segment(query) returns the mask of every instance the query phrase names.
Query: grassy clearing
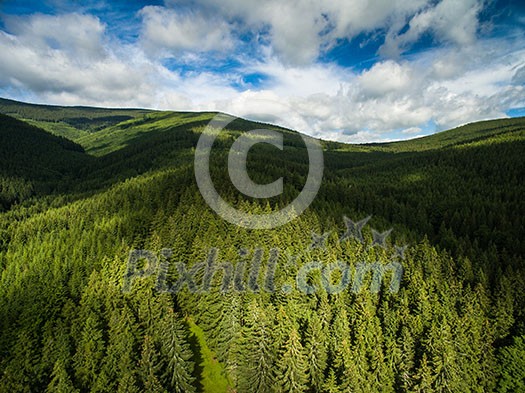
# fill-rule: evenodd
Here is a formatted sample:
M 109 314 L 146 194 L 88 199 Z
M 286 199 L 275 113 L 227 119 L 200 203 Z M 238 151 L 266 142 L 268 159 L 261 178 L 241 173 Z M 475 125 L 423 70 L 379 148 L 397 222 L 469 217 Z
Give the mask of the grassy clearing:
M 195 372 L 197 379 L 200 383 L 198 391 L 205 393 L 214 393 L 231 392 L 232 388 L 225 369 L 224 365 L 218 361 L 214 352 L 208 348 L 202 329 L 194 322 L 192 318 L 187 318 L 187 323 L 192 334 L 190 341 L 193 351 L 196 355 L 195 363 Z

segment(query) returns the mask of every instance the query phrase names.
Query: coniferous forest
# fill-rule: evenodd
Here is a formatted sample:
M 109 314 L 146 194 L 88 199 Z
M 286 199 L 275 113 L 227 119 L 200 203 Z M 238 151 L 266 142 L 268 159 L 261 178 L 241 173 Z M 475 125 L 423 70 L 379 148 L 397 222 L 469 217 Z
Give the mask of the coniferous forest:
M 209 208 L 198 189 L 194 173 L 194 151 L 201 133 L 216 114 L 39 106 L 0 99 L 0 392 L 488 392 L 525 392 L 525 118 L 503 119 L 470 124 L 422 138 L 394 143 L 351 145 L 323 141 L 324 175 L 318 195 L 303 215 L 273 230 L 247 229 L 228 223 Z M 266 214 L 286 206 L 300 193 L 308 174 L 308 154 L 299 133 L 293 131 L 238 119 L 230 123 L 215 142 L 211 160 L 211 177 L 218 192 L 229 204 L 247 213 Z M 283 176 L 284 193 L 264 200 L 242 196 L 230 181 L 227 166 L 229 148 L 243 132 L 262 128 L 277 130 L 284 135 L 284 151 L 267 144 L 255 144 L 248 154 L 248 173 L 255 183 L 267 184 Z

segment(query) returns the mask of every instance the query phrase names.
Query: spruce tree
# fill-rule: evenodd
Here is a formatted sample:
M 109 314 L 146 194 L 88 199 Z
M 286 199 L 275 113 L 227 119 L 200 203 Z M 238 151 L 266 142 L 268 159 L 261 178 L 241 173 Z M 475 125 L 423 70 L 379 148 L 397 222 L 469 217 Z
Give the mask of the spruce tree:
M 308 380 L 307 371 L 307 362 L 303 347 L 300 341 L 299 335 L 296 329 L 292 328 L 289 334 L 289 338 L 285 344 L 283 349 L 277 362 L 277 370 L 275 378 L 277 392 L 282 393 L 286 392 L 289 393 L 303 392 L 307 390 L 307 384 Z
M 55 363 L 51 377 L 52 377 L 51 381 L 47 387 L 46 393 L 76 393 L 80 391 L 75 388 L 63 360 L 59 359 Z
M 80 341 L 78 342 L 76 352 L 73 357 L 75 374 L 80 386 L 87 388 L 92 386 L 100 373 L 101 365 L 104 355 L 105 345 L 103 335 L 103 331 L 99 322 L 94 315 L 90 315 L 85 322 L 82 331 Z
M 195 392 L 193 372 L 194 364 L 192 360 L 193 354 L 187 341 L 188 338 L 186 330 L 180 317 L 170 310 L 163 319 L 160 325 L 162 332 L 160 335 L 160 348 L 163 359 L 167 362 L 165 376 L 168 384 L 170 392 L 183 393 L 190 393 Z
M 518 337 L 515 337 L 512 345 L 505 347 L 500 350 L 500 379 L 499 379 L 496 391 L 500 393 L 522 392 L 525 391 L 525 336 Z
M 271 321 L 268 320 L 268 316 L 263 308 L 258 305 L 256 300 L 253 300 L 248 304 L 242 332 L 243 338 L 241 342 L 240 353 L 239 380 L 238 378 L 239 391 L 262 392 L 272 392 L 274 384 L 274 378 L 272 374 L 272 370 L 275 356 L 275 352 L 272 343 Z
M 306 333 L 306 344 L 305 348 L 307 357 L 310 382 L 313 388 L 317 390 L 321 389 L 324 379 L 324 373 L 327 366 L 328 353 L 327 349 L 327 345 L 329 337 L 325 334 L 321 321 L 316 312 L 314 312 L 310 316 Z
M 143 391 L 147 393 L 165 393 L 166 391 L 159 380 L 159 373 L 161 365 L 159 362 L 159 356 L 153 340 L 150 336 L 145 336 L 143 341 L 141 357 L 138 366 L 138 373 L 143 386 Z

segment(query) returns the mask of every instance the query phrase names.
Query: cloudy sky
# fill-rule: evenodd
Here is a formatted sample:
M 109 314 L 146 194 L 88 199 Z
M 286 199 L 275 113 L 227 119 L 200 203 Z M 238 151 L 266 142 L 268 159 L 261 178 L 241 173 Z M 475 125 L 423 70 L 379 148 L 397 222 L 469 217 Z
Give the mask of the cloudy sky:
M 196 0 L 136 1 L 0 0 L 0 96 L 25 101 L 65 105 L 86 105 L 184 110 L 217 110 L 248 118 L 273 122 L 327 139 L 358 143 L 402 139 L 428 134 L 476 120 L 525 114 L 525 7 L 512 0 Z

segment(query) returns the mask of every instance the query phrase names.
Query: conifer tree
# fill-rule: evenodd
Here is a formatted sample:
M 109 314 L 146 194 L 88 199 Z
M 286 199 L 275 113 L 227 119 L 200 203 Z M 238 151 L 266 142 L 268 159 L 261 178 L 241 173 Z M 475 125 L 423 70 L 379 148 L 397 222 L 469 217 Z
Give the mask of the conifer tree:
M 277 362 L 277 371 L 275 376 L 277 388 L 277 391 L 281 393 L 288 392 L 303 392 L 307 390 L 307 383 L 308 379 L 307 372 L 307 362 L 303 347 L 301 344 L 299 335 L 296 329 L 292 328 L 289 334 L 289 337 L 283 348 L 280 357 Z
M 159 356 L 155 347 L 153 340 L 150 336 L 145 336 L 143 341 L 141 357 L 138 366 L 138 373 L 143 386 L 143 391 L 149 393 L 164 393 L 166 392 L 159 380 L 158 374 L 160 370 L 161 365 L 159 362 Z
M 225 293 L 224 297 L 222 318 L 219 323 L 217 332 L 215 332 L 217 339 L 217 353 L 218 357 L 225 365 L 231 378 L 235 382 L 238 376 L 238 369 L 240 361 L 240 347 L 242 339 L 242 321 L 241 315 L 243 305 L 241 295 L 236 293 Z
M 117 390 L 117 386 L 121 386 L 121 380 L 126 377 L 125 385 L 131 388 L 135 379 L 136 365 L 138 356 L 135 352 L 135 333 L 132 325 L 133 319 L 131 312 L 126 305 L 121 309 L 114 309 L 109 321 L 109 335 L 107 348 L 99 376 L 98 375 L 94 389 L 96 391 Z
M 63 360 L 59 359 L 55 363 L 51 377 L 52 377 L 51 381 L 47 387 L 46 393 L 75 393 L 80 392 L 74 386 L 66 368 Z
M 100 324 L 94 315 L 90 315 L 86 320 L 83 327 L 80 340 L 77 345 L 76 352 L 73 357 L 75 374 L 80 386 L 91 387 L 94 382 L 97 378 L 100 372 L 101 365 L 104 355 L 104 351 L 105 345 L 103 337 L 103 332 Z
M 194 366 L 192 359 L 192 352 L 187 341 L 187 334 L 180 318 L 170 310 L 167 313 L 160 325 L 162 332 L 160 335 L 160 345 L 161 353 L 166 362 L 166 368 L 165 377 L 168 383 L 170 392 L 181 393 L 190 393 L 195 392 L 194 384 L 194 378 L 192 374 Z
M 434 387 L 433 389 L 434 379 L 433 372 L 429 364 L 427 355 L 428 354 L 424 353 L 419 366 L 416 373 L 415 378 L 416 382 L 414 386 L 413 391 L 419 393 L 430 393 L 435 392 Z
M 515 337 L 512 345 L 502 348 L 500 352 L 500 379 L 499 379 L 496 391 L 500 393 L 522 392 L 525 391 L 525 336 Z
M 328 353 L 327 349 L 328 337 L 323 329 L 320 318 L 318 317 L 316 313 L 312 313 L 309 319 L 306 334 L 306 344 L 305 349 L 307 354 L 309 375 L 311 385 L 317 390 L 321 390 L 324 379 L 324 373 L 327 366 Z
M 242 334 L 243 340 L 241 341 L 240 354 L 239 381 L 239 391 L 262 392 L 272 392 L 274 384 L 274 379 L 272 372 L 275 354 L 272 342 L 271 322 L 263 308 L 259 307 L 256 300 L 252 300 L 247 307 Z
M 322 387 L 319 391 L 325 393 L 341 393 L 341 390 L 338 384 L 337 380 L 336 373 L 333 368 L 330 368 L 330 370 L 328 374 L 328 376 L 324 381 Z

